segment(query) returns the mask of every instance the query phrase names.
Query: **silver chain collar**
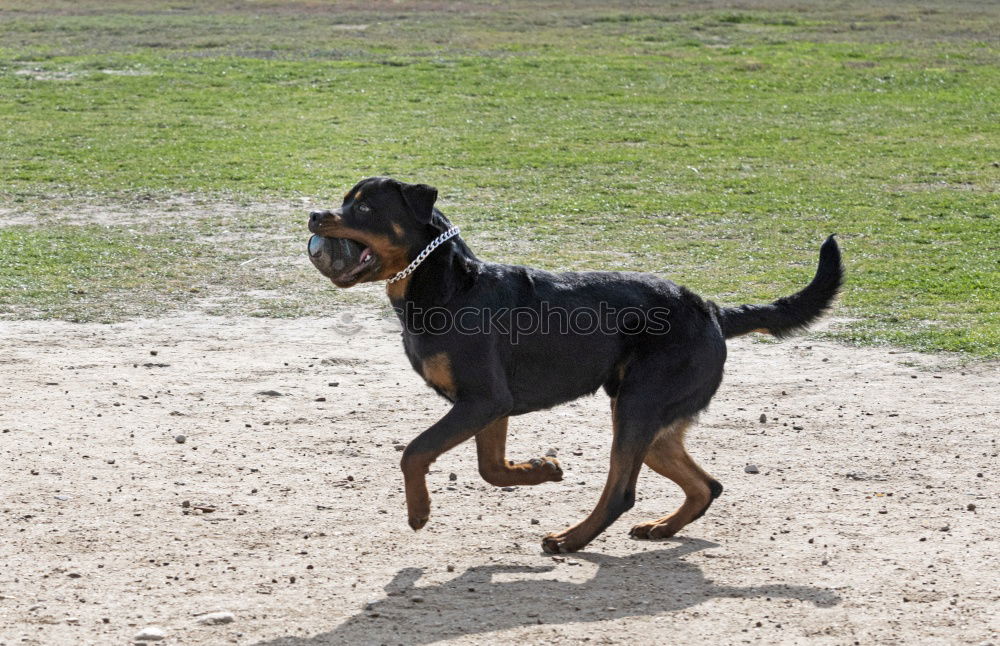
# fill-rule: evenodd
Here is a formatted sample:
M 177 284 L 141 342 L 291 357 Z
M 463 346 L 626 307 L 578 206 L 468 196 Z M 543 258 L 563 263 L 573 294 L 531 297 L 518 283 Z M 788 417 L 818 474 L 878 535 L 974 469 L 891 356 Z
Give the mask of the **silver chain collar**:
M 439 246 L 451 238 L 457 236 L 460 232 L 459 227 L 452 227 L 429 243 L 407 267 L 400 271 L 394 276 L 388 280 L 388 283 L 394 283 L 408 276 Z

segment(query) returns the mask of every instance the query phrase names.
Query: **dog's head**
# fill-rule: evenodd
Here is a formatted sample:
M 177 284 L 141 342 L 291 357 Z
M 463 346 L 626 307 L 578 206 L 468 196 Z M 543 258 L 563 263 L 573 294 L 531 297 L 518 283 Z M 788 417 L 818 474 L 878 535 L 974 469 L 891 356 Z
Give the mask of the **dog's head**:
M 310 241 L 309 252 L 316 267 L 337 286 L 345 288 L 359 283 L 389 279 L 406 267 L 427 244 L 441 232 L 432 223 L 437 192 L 435 188 L 421 184 L 408 184 L 389 178 L 376 177 L 362 180 L 345 195 L 341 206 L 334 210 L 319 210 L 310 213 L 309 230 L 316 236 Z

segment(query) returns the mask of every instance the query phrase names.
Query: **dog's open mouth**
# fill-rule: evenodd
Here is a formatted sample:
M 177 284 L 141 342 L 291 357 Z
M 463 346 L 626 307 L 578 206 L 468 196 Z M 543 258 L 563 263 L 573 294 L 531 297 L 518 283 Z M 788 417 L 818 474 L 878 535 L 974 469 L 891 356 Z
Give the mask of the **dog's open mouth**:
M 375 273 L 379 266 L 379 261 L 372 249 L 356 241 L 344 238 L 336 238 L 313 235 L 308 242 L 308 253 L 311 261 L 317 269 L 339 287 L 349 287 L 367 276 Z

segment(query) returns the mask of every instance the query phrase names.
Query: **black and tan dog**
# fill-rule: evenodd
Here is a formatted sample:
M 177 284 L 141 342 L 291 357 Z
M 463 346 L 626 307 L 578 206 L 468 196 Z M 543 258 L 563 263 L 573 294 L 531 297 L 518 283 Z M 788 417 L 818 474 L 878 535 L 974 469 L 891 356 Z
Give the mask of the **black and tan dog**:
M 402 322 L 404 348 L 415 370 L 453 405 L 449 412 L 405 447 L 402 462 L 410 527 L 420 529 L 429 519 L 430 501 L 424 475 L 438 456 L 470 438 L 476 438 L 480 474 L 488 482 L 497 486 L 538 484 L 563 478 L 558 462 L 548 457 L 515 464 L 505 458 L 508 417 L 552 407 L 604 388 L 610 397 L 613 431 L 609 476 L 597 506 L 583 522 L 543 538 L 547 553 L 580 550 L 634 504 L 636 481 L 643 463 L 681 486 L 687 498 L 674 513 L 632 527 L 631 535 L 638 538 L 667 538 L 704 513 L 723 487 L 694 462 L 683 446 L 685 431 L 715 393 L 723 376 L 727 339 L 754 331 L 781 337 L 808 326 L 829 307 L 843 280 L 840 252 L 832 236 L 821 246 L 818 270 L 808 287 L 768 305 L 718 306 L 669 281 L 648 274 L 611 272 L 557 273 L 480 261 L 454 232 L 451 223 L 434 206 L 438 192 L 430 186 L 406 184 L 389 178 L 368 178 L 349 190 L 338 209 L 310 213 L 310 253 L 316 266 L 339 287 L 388 279 L 387 294 Z

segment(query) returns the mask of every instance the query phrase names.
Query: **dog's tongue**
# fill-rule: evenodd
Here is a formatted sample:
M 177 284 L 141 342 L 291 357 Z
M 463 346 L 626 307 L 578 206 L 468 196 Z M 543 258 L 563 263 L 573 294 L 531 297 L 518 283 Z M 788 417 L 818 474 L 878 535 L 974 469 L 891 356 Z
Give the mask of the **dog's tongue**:
M 370 250 L 362 244 L 348 239 L 324 237 L 314 234 L 310 239 L 308 245 L 308 252 L 310 259 L 316 268 L 326 277 L 332 279 L 337 279 L 347 274 L 363 262 L 363 253 L 371 254 Z

